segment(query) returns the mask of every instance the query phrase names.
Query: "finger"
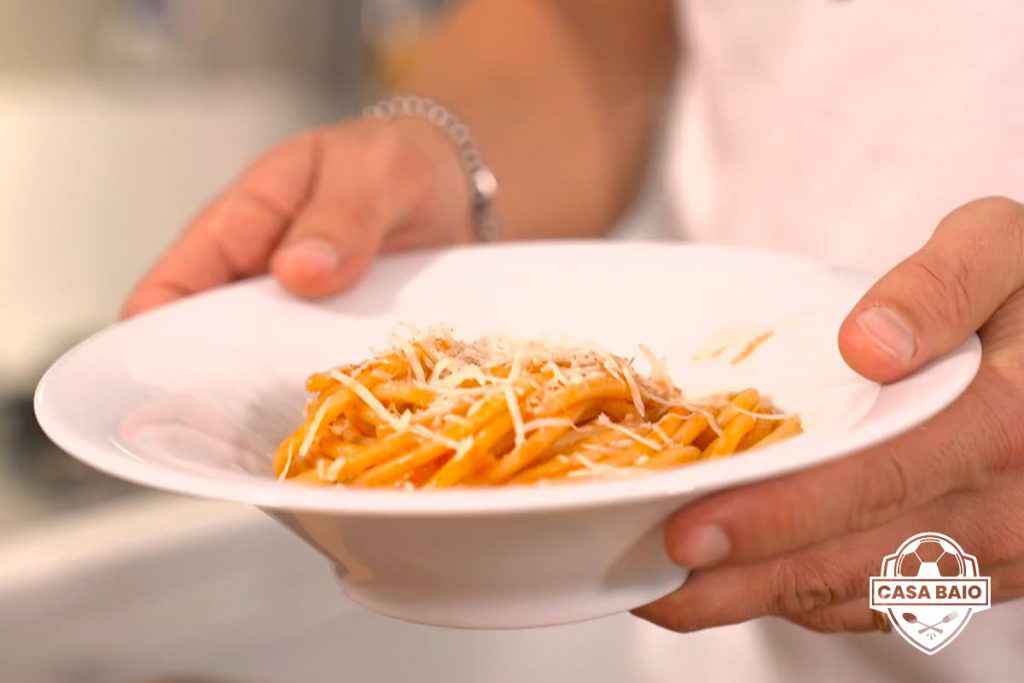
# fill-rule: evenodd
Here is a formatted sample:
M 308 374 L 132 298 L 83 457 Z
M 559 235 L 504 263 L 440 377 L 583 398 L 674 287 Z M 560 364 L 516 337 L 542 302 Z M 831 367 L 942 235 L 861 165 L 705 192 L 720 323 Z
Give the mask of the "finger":
M 128 317 L 181 298 L 237 279 L 265 272 L 272 252 L 309 193 L 314 176 L 318 133 L 307 133 L 282 143 L 256 162 L 228 189 L 208 206 L 139 283 L 124 305 L 121 316 Z
M 981 393 L 971 388 L 960 399 L 924 425 L 881 446 L 804 471 L 715 494 L 682 509 L 671 518 L 664 529 L 668 555 L 683 567 L 700 568 L 772 557 L 851 532 L 871 529 L 950 491 L 979 486 L 993 476 L 990 469 L 1003 460 L 1000 454 L 1005 450 L 998 419 Z
M 891 625 L 887 616 L 870 608 L 867 599 L 857 598 L 837 605 L 833 605 L 789 618 L 790 622 L 820 633 L 855 633 L 876 632 L 891 633 Z
M 445 147 L 418 144 L 415 139 L 433 141 L 438 132 L 417 127 L 415 135 L 410 135 L 405 122 L 388 124 L 377 121 L 367 121 L 360 124 L 326 131 L 317 166 L 318 175 L 310 196 L 290 227 L 283 242 L 271 259 L 271 272 L 287 289 L 302 296 L 317 297 L 337 293 L 354 283 L 368 268 L 385 238 L 409 223 L 416 208 L 424 203 L 435 184 L 441 156 L 446 155 L 454 164 L 455 156 L 448 141 L 440 139 Z M 449 177 L 458 178 L 458 168 L 456 163 L 451 172 Z
M 766 616 L 801 617 L 866 595 L 868 577 L 877 570 L 880 559 L 886 552 L 891 552 L 897 540 L 886 537 L 851 547 L 848 543 L 844 553 L 831 544 L 791 556 L 749 565 L 728 566 L 703 572 L 695 572 L 680 589 L 635 611 L 637 616 L 674 631 L 687 632 L 742 622 Z
M 763 616 L 780 616 L 802 623 L 809 621 L 807 615 L 867 597 L 869 577 L 878 573 L 883 556 L 893 552 L 906 538 L 923 531 L 939 531 L 959 540 L 967 552 L 977 555 L 982 568 L 1018 563 L 1024 555 L 1024 514 L 1018 503 L 1023 482 L 1018 478 L 985 491 L 953 494 L 881 527 L 832 539 L 797 552 L 751 564 L 733 565 L 696 573 L 677 591 L 638 610 L 637 615 L 673 630 L 688 631 L 740 622 Z M 1021 576 L 1009 573 L 1005 586 L 1008 593 L 1014 589 Z
M 978 329 L 1007 298 L 1024 284 L 1024 207 L 1008 198 L 988 198 L 964 205 L 944 218 L 931 238 L 923 248 L 898 265 L 875 284 L 854 308 L 841 327 L 839 335 L 840 350 L 849 365 L 864 376 L 882 383 L 897 380 L 934 358 L 955 348 L 972 332 Z

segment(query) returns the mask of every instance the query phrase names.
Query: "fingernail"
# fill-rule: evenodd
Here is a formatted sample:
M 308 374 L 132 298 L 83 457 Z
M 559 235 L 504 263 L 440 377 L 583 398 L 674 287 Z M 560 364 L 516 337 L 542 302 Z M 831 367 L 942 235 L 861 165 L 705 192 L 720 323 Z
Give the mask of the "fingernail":
M 728 555 L 731 549 L 731 544 L 728 537 L 720 527 L 712 525 L 706 525 L 694 528 L 670 540 L 669 547 L 669 552 L 674 562 L 688 568 L 698 568 L 710 566 L 724 560 Z
M 286 262 L 290 268 L 300 268 L 307 276 L 330 272 L 336 269 L 339 263 L 339 255 L 334 245 L 327 241 L 319 238 L 306 238 L 286 246 L 277 254 L 276 259 Z
M 916 339 L 912 329 L 901 316 L 890 309 L 883 307 L 872 307 L 859 314 L 857 318 L 857 324 L 874 342 L 881 349 L 903 365 L 909 365 L 916 351 Z

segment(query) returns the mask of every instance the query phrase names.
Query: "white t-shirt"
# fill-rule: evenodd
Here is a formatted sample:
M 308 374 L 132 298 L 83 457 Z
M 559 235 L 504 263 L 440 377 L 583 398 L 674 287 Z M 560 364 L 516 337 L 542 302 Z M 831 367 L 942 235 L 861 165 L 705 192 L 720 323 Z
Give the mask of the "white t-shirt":
M 1019 0 L 881 2 L 865 0 L 692 1 L 680 5 L 685 55 L 678 100 L 669 133 L 667 166 L 672 208 L 684 235 L 695 240 L 770 246 L 792 250 L 841 265 L 877 270 L 893 265 L 925 241 L 944 214 L 970 199 L 996 194 L 1024 199 L 1024 3 Z
M 665 175 L 677 230 L 687 239 L 782 248 L 844 266 L 881 273 L 922 245 L 943 215 L 968 200 L 997 193 L 1024 199 L 1024 3 L 1019 0 L 884 2 L 864 0 L 800 0 L 753 2 L 746 0 L 694 0 L 680 5 L 685 57 L 668 136 Z M 679 645 L 679 665 L 716 679 L 800 680 L 825 677 L 829 680 L 1008 680 L 1023 676 L 1024 604 L 1019 601 L 978 615 L 955 643 L 935 657 L 923 656 L 895 636 L 819 636 L 774 619 L 685 637 Z

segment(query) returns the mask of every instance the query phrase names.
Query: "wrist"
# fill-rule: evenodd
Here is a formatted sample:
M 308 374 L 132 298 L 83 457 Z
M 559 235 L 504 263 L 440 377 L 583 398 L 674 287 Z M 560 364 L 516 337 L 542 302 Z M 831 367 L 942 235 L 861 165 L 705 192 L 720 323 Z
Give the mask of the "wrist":
M 415 215 L 409 216 L 409 224 L 435 235 L 431 241 L 440 245 L 467 244 L 476 241 L 470 212 L 467 208 L 471 202 L 470 193 L 457 151 L 443 132 L 426 121 L 410 118 L 403 118 L 387 122 L 394 130 L 403 144 L 415 150 L 426 162 L 426 166 L 430 169 L 422 202 Z
M 470 240 L 487 242 L 498 239 L 498 223 L 493 210 L 493 204 L 498 187 L 496 178 L 482 160 L 481 155 L 466 126 L 450 111 L 430 99 L 413 96 L 397 96 L 380 102 L 365 109 L 364 116 L 389 120 L 410 130 L 417 130 L 417 139 L 433 141 L 428 147 L 435 154 L 443 147 L 448 153 L 442 153 L 436 159 L 446 172 L 451 170 L 453 156 L 462 176 L 463 197 L 467 212 Z

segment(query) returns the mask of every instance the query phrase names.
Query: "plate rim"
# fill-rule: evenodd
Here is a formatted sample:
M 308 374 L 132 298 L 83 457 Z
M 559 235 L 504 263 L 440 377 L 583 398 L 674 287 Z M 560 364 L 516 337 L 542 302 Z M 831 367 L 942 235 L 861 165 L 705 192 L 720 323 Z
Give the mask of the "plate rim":
M 842 446 L 824 448 L 825 435 L 808 435 L 764 449 L 756 459 L 729 459 L 697 463 L 681 469 L 628 478 L 548 487 L 531 486 L 418 492 L 318 488 L 280 482 L 272 478 L 257 481 L 214 478 L 124 457 L 112 440 L 104 447 L 93 440 L 75 433 L 73 425 L 63 421 L 47 401 L 48 387 L 61 370 L 89 348 L 119 330 L 134 324 L 134 320 L 116 322 L 72 347 L 48 368 L 37 385 L 33 402 L 37 420 L 48 437 L 69 455 L 107 474 L 148 487 L 188 496 L 241 503 L 275 510 L 312 512 L 350 516 L 424 516 L 437 517 L 535 513 L 634 504 L 709 492 L 786 474 L 854 453 L 893 438 L 927 420 L 958 398 L 973 380 L 981 363 L 981 342 L 974 333 L 960 347 L 899 382 L 881 386 L 875 405 L 903 385 L 946 367 L 951 376 L 943 391 L 923 395 L 918 412 L 887 429 L 871 429 L 859 424 L 846 433 Z M 619 249 L 629 246 L 744 253 L 792 259 L 842 278 L 837 269 L 799 255 L 762 248 L 652 240 L 621 243 L 596 240 L 553 241 L 459 246 L 458 251 L 587 248 Z M 269 277 L 251 278 L 147 312 L 137 319 L 155 317 L 236 288 L 261 286 Z M 441 248 L 381 257 L 390 262 L 453 250 Z

